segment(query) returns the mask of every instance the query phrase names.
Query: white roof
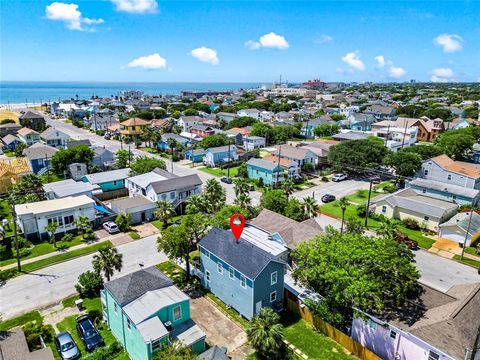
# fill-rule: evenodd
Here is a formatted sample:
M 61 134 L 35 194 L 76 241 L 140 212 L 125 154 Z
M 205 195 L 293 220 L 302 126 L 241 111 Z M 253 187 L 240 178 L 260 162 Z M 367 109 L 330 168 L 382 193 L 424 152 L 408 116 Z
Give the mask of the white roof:
M 147 173 L 128 178 L 128 181 L 132 182 L 138 185 L 143 188 L 145 188 L 150 184 L 154 182 L 161 181 L 169 179 L 153 171 L 148 173 Z
M 182 137 L 189 139 L 195 139 L 193 140 L 200 139 L 201 139 L 201 137 L 195 134 L 188 132 L 181 132 L 179 135 Z
M 54 192 L 57 197 L 62 198 L 83 193 L 85 192 L 92 191 L 98 188 L 98 186 L 95 186 L 89 183 L 79 182 L 75 181 L 72 179 L 68 179 L 66 180 L 50 183 L 43 185 L 44 192 Z
M 145 342 L 150 342 L 161 338 L 168 335 L 168 331 L 158 317 L 153 317 L 137 325 L 138 330 L 142 336 Z
M 73 197 L 71 196 L 64 198 L 60 199 L 48 200 L 24 204 L 15 205 L 15 211 L 18 216 L 29 214 L 34 214 L 38 215 L 40 214 L 64 210 L 69 209 L 75 209 L 84 206 L 88 205 L 92 205 L 96 202 L 89 197 L 85 195 L 82 195 Z
M 84 177 L 92 184 L 99 184 L 111 181 L 125 179 L 129 177 L 130 170 L 131 169 L 127 168 L 125 169 L 121 169 L 103 172 L 86 175 Z
M 189 299 L 190 298 L 176 287 L 174 285 L 147 292 L 143 295 L 125 306 L 123 309 L 128 317 L 134 324 L 138 324 L 163 308 Z
M 276 257 L 288 251 L 286 247 L 278 242 L 272 239 L 269 233 L 254 226 L 247 223 L 242 233 L 241 238 L 246 240 L 261 249 L 271 254 Z
M 185 346 L 188 347 L 190 346 L 199 340 L 205 337 L 206 335 L 199 326 L 195 324 L 184 331 L 178 334 L 176 338 Z

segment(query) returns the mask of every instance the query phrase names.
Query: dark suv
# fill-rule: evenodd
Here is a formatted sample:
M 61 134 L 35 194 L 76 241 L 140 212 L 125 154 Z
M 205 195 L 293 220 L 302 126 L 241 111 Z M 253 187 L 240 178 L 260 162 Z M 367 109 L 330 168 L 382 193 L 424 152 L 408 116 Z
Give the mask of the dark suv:
M 89 352 L 94 350 L 98 347 L 105 345 L 103 339 L 95 328 L 91 320 L 86 314 L 75 319 L 77 323 L 76 327 L 78 335 L 84 343 L 86 348 Z

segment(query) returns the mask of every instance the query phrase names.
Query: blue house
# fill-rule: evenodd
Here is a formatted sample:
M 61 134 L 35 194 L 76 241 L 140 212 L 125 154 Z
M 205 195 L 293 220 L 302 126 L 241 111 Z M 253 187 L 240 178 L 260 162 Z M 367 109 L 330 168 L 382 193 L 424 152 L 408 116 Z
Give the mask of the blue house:
M 250 319 L 264 307 L 269 307 L 281 311 L 283 304 L 285 262 L 267 251 L 241 237 L 237 242 L 231 231 L 214 228 L 199 242 L 201 277 L 202 284 L 226 304 L 233 308 L 246 318 Z
M 113 334 L 129 355 L 131 359 L 140 360 L 151 360 L 153 354 L 164 346 L 178 340 L 183 346 L 191 348 L 195 352 L 200 353 L 205 350 L 205 334 L 190 317 L 189 297 L 173 285 L 172 281 L 156 267 L 152 266 L 124 276 L 106 283 L 104 288 L 101 292 L 101 297 L 103 316 Z
M 206 149 L 204 158 L 203 159 L 204 164 L 210 166 L 215 167 L 222 164 L 226 163 L 230 161 L 234 161 L 238 160 L 237 149 L 235 145 L 224 146 Z
M 280 182 L 284 180 L 284 172 L 282 167 L 277 163 L 261 159 L 251 158 L 247 163 L 248 178 L 251 179 L 256 180 L 261 178 L 264 185 L 272 185 L 273 183 Z
M 36 143 L 23 150 L 23 155 L 29 160 L 33 173 L 37 174 L 43 170 L 44 171 L 50 167 L 50 162 L 53 155 L 59 150 L 51 146 L 40 143 Z
M 21 143 L 20 139 L 10 133 L 2 138 L 3 148 L 8 150 L 10 151 L 14 151 L 18 144 Z
M 377 121 L 375 117 L 371 114 L 357 113 L 352 113 L 348 118 L 344 120 L 340 120 L 338 123 L 339 126 L 358 131 L 371 131 L 372 124 L 373 124 Z
M 203 158 L 205 155 L 205 150 L 203 149 L 194 149 L 190 150 L 187 150 L 184 155 L 186 160 L 189 160 L 195 163 L 199 163 L 202 162 Z
M 129 177 L 130 169 L 126 168 L 127 169 L 120 169 L 85 175 L 81 178 L 83 182 L 87 182 L 93 185 L 97 185 L 104 191 L 108 191 L 121 189 L 125 188 L 125 180 Z
M 161 150 L 169 150 L 168 141 L 170 139 L 174 139 L 186 148 L 189 148 L 192 144 L 190 140 L 186 138 L 176 134 L 172 133 L 166 133 L 161 136 L 161 140 L 157 143 L 157 148 Z

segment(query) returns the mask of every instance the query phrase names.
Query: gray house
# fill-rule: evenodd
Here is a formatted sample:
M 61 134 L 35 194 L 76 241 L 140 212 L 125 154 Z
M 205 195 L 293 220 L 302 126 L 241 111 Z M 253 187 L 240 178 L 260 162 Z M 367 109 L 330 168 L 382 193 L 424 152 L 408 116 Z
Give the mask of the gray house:
M 96 166 L 104 170 L 112 167 L 115 163 L 115 154 L 111 151 L 107 149 L 104 147 L 95 147 L 93 148 L 94 154 L 94 156 L 91 163 Z

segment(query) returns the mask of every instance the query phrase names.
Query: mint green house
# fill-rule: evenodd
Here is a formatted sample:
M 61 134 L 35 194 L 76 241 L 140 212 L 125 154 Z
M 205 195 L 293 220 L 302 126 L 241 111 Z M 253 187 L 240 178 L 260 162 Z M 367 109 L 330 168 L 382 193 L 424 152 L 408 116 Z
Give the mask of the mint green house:
M 121 189 L 125 188 L 125 180 L 129 177 L 130 169 L 126 168 L 127 169 L 122 169 L 114 170 L 85 175 L 82 177 L 82 181 L 90 183 L 90 184 L 99 186 L 101 190 L 105 191 L 109 191 Z
M 177 339 L 183 346 L 190 347 L 196 354 L 205 351 L 205 334 L 190 317 L 189 297 L 175 286 L 171 280 L 156 267 L 152 266 L 124 276 L 106 283 L 101 293 L 103 316 L 113 334 L 129 355 L 132 360 L 152 360 L 152 354 L 159 350 L 165 345 Z
M 278 164 L 270 161 L 255 158 L 251 158 L 247 163 L 247 170 L 249 179 L 256 180 L 261 178 L 264 185 L 271 185 L 275 183 L 280 182 L 284 180 L 284 176 L 282 167 Z

